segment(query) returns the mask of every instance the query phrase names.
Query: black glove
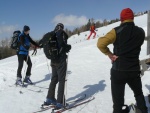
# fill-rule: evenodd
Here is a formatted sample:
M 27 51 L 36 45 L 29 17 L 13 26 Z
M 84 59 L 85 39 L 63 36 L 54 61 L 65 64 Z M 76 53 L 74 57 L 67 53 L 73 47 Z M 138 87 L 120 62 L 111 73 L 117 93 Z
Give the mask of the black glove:
M 43 48 L 43 44 L 40 44 L 39 47 L 42 48 Z
M 66 47 L 66 51 L 65 49 L 66 53 L 70 52 L 71 48 L 71 45 L 67 44 Z
M 59 54 L 68 53 L 71 49 L 71 45 L 67 45 L 69 44 L 62 46 L 59 52 Z

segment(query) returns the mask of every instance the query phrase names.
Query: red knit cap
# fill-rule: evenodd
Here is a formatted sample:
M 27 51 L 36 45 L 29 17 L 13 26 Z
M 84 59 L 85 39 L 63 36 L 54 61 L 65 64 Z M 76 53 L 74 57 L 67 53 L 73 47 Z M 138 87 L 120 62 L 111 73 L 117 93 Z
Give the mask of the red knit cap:
M 120 15 L 120 18 L 122 22 L 126 20 L 133 20 L 134 19 L 134 15 L 133 11 L 129 8 L 125 8 L 127 9 L 123 9 Z

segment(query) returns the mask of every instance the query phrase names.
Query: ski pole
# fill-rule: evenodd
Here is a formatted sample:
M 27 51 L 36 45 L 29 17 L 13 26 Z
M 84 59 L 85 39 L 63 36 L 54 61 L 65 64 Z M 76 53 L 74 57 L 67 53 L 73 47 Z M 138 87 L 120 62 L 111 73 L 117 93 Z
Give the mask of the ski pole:
M 66 101 L 65 101 L 67 93 L 67 83 L 68 73 L 67 75 L 68 67 L 68 62 L 69 52 L 66 60 L 66 72 L 65 83 L 64 90 L 63 103 L 65 107 L 66 105 Z
M 29 58 L 29 53 L 27 56 L 26 63 L 24 71 L 24 74 L 23 79 L 25 79 L 27 67 L 27 63 Z M 23 83 L 24 85 L 24 80 Z
M 50 69 L 48 59 L 46 58 L 47 65 L 49 73 L 50 75 Z
M 27 65 L 28 60 L 29 56 L 29 53 L 28 53 L 25 66 L 23 79 L 23 84 L 24 86 L 24 80 L 26 75 Z M 21 91 L 22 89 L 23 85 L 20 90 L 20 93 L 20 94 L 24 93 Z

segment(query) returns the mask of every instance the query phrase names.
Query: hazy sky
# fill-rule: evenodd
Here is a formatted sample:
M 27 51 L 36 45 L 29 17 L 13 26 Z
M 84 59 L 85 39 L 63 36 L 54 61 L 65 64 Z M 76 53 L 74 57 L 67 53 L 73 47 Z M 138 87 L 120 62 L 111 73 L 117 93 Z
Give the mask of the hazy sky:
M 21 30 L 21 32 L 24 25 L 29 25 L 31 29 L 31 34 L 30 32 L 31 37 L 38 39 L 42 37 L 44 33 L 46 33 L 54 29 L 55 24 L 61 22 L 68 28 L 72 28 L 71 29 L 84 24 L 87 23 L 87 22 L 89 18 L 93 18 L 96 20 L 110 19 L 119 18 L 121 10 L 124 8 L 130 7 L 135 12 L 150 10 L 150 0 L 0 0 L 0 38 L 10 37 L 11 36 L 13 31 L 17 29 Z

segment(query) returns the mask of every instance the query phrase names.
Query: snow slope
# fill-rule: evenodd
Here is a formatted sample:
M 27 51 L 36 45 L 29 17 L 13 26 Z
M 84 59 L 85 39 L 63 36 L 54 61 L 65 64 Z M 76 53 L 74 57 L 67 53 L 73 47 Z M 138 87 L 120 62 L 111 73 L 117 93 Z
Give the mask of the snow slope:
M 68 72 L 68 85 L 67 96 L 68 100 L 72 100 L 78 98 L 84 94 L 88 94 L 88 99 L 93 95 L 96 99 L 89 103 L 76 108 L 71 111 L 67 111 L 66 113 L 111 113 L 112 111 L 111 87 L 110 84 L 110 71 L 111 65 L 110 60 L 97 49 L 96 44 L 98 38 L 88 41 L 85 40 L 90 32 L 85 32 L 80 34 L 80 36 L 74 35 L 69 39 L 69 43 L 72 44 L 72 50 L 69 55 Z M 28 86 L 28 88 L 24 88 L 16 87 L 13 84 L 15 83 L 17 66 L 17 55 L 0 61 L 0 113 L 31 113 L 39 109 L 40 105 L 45 101 L 47 93 L 47 89 L 50 83 L 51 75 L 50 61 L 46 59 L 44 54 L 42 48 L 35 57 L 31 57 L 33 65 L 32 72 L 32 79 L 36 84 L 36 86 Z M 149 92 L 150 88 L 150 77 L 148 76 L 150 72 L 146 72 L 144 77 L 142 77 L 144 94 L 146 97 Z M 146 32 L 147 28 L 147 15 L 143 15 L 135 18 L 136 25 L 141 26 Z M 135 101 L 134 96 L 132 92 L 128 86 L 126 86 L 126 90 L 125 101 L 126 104 L 134 103 Z M 118 22 L 111 25 L 103 27 L 98 29 L 98 37 L 102 36 L 114 27 L 118 26 L 120 23 Z M 142 47 L 140 58 L 146 57 L 146 43 L 144 43 Z M 46 111 L 42 113 L 49 113 L 52 111 Z M 22 94 L 19 93 L 20 89 L 24 93 Z M 34 92 L 41 90 L 41 93 Z M 23 74 L 24 76 L 24 72 L 25 67 L 24 65 Z M 147 105 L 150 106 L 147 101 Z M 112 49 L 112 46 L 109 47 Z

